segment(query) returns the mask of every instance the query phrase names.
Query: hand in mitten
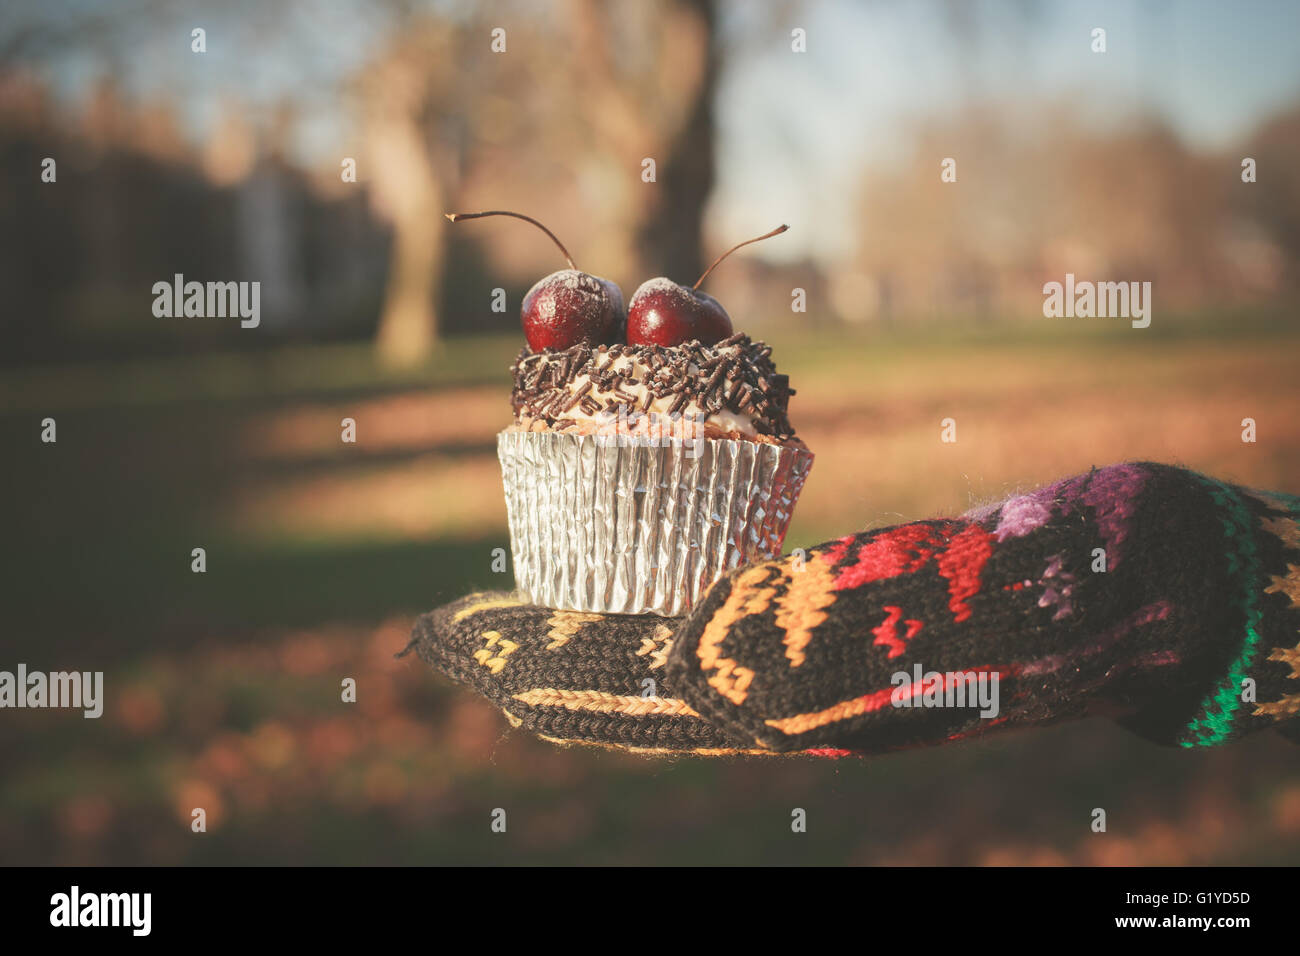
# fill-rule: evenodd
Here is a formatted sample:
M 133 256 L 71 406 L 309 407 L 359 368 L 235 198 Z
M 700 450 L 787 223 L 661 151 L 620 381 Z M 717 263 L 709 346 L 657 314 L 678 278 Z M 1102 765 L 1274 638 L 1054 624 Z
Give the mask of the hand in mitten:
M 510 721 L 557 742 L 586 742 L 654 752 L 855 754 L 947 741 L 1014 727 L 1118 710 L 1126 726 L 1161 742 L 1190 746 L 1213 745 L 1255 729 L 1277 726 L 1295 739 L 1300 694 L 1300 498 L 1245 490 L 1183 469 L 1139 462 L 1100 469 L 953 519 L 923 521 L 851 535 L 785 558 L 742 568 L 717 583 L 687 618 L 587 614 L 524 605 L 505 593 L 472 595 L 418 619 L 409 650 L 456 680 L 468 683 L 503 708 Z

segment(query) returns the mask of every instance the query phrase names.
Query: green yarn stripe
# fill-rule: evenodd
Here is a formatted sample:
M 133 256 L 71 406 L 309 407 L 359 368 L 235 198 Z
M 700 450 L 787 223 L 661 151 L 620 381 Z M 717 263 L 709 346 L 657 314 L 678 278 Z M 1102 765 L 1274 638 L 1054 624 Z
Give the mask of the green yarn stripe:
M 1236 606 L 1244 613 L 1245 635 L 1241 651 L 1218 686 L 1201 704 L 1201 713 L 1187 724 L 1186 730 L 1194 739 L 1181 741 L 1183 747 L 1210 746 L 1220 743 L 1231 734 L 1234 717 L 1241 706 L 1241 685 L 1256 657 L 1262 616 L 1257 593 L 1259 565 L 1252 517 L 1240 495 L 1229 486 L 1205 476 L 1197 475 L 1221 510 L 1221 519 L 1231 546 L 1227 554 L 1230 575 L 1237 580 Z

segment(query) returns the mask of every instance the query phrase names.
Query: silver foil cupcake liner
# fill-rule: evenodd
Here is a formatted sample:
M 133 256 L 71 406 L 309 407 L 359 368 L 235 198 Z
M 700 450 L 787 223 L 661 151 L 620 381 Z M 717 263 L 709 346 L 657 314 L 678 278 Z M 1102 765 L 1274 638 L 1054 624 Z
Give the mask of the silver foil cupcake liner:
M 503 431 L 498 435 L 516 584 L 525 601 L 547 607 L 579 611 L 676 616 L 687 613 L 713 583 L 731 569 L 779 555 L 792 512 L 814 458 L 806 449 L 729 439 L 662 439 L 542 432 Z

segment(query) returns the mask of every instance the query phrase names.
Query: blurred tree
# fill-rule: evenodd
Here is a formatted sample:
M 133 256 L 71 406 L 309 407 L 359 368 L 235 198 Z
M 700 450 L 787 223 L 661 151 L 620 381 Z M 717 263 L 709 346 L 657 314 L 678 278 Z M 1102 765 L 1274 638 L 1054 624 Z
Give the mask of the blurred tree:
M 1258 166 L 1258 185 L 1246 186 L 1248 199 L 1243 205 L 1281 249 L 1286 283 L 1293 288 L 1300 286 L 1300 107 L 1292 107 L 1265 123 L 1250 139 L 1244 148 L 1246 153 L 1256 159 Z M 1228 158 L 1224 166 L 1233 173 L 1233 189 L 1239 190 L 1241 156 Z
M 582 115 L 594 134 L 591 141 L 600 153 L 632 173 L 646 157 L 656 159 L 657 179 L 654 188 L 617 190 L 616 211 L 607 225 L 615 240 L 628 246 L 616 260 L 616 267 L 639 269 L 641 275 L 669 275 L 684 281 L 698 274 L 702 264 L 702 218 L 714 182 L 715 142 L 714 97 L 721 68 L 721 55 L 716 37 L 717 15 L 715 0 L 688 0 L 622 10 L 631 14 L 616 24 L 609 5 L 595 0 L 572 0 L 572 47 L 585 52 L 574 60 L 574 101 L 588 101 Z
M 455 27 L 434 20 L 413 37 L 399 38 L 380 61 L 371 66 L 361 79 L 365 102 L 364 135 L 371 173 L 369 180 L 374 205 L 392 224 L 394 236 L 388 279 L 375 343 L 381 360 L 390 365 L 417 363 L 431 355 L 437 337 L 437 318 L 433 307 L 440 279 L 439 266 L 444 252 L 442 216 L 447 189 L 456 174 L 442 151 L 428 141 L 428 118 L 440 108 L 448 108 L 443 98 L 457 92 L 453 52 L 456 48 Z
M 493 22 L 478 15 L 456 18 L 396 4 L 391 37 L 356 79 L 363 115 L 370 184 L 376 207 L 392 225 L 395 245 L 376 342 L 380 358 L 391 365 L 424 361 L 437 345 L 438 310 L 446 253 L 444 212 L 454 204 L 469 179 L 475 193 L 563 200 L 567 209 L 542 218 L 586 231 L 588 240 L 569 244 L 577 252 L 588 246 L 603 274 L 692 276 L 700 270 L 703 209 L 714 182 L 714 97 L 720 66 L 714 0 L 671 0 L 650 4 L 572 0 L 555 23 L 507 8 L 492 11 Z M 490 50 L 491 30 L 500 23 L 508 24 L 505 54 Z M 648 157 L 656 160 L 657 182 L 641 183 L 641 162 Z
M 1219 160 L 1191 152 L 1168 128 L 1149 116 L 1097 131 L 1079 123 L 1071 103 L 1058 103 L 1010 117 L 993 104 L 971 104 L 954 116 L 926 118 L 913 123 L 911 155 L 891 167 L 873 169 L 863 177 L 862 230 L 856 265 L 875 284 L 875 302 L 864 302 L 866 312 L 886 320 L 902 316 L 957 314 L 991 317 L 995 312 L 1031 312 L 1041 305 L 1041 283 L 1074 271 L 1081 279 L 1148 280 L 1158 283 L 1167 305 L 1200 303 L 1224 287 L 1228 265 L 1222 253 L 1228 219 Z M 941 158 L 956 157 L 956 185 L 940 181 Z

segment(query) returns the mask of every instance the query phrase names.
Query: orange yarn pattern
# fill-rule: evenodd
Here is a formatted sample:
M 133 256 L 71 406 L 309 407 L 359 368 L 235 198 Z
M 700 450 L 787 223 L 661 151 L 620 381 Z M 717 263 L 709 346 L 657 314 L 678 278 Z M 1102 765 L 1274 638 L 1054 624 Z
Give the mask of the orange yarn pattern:
M 815 552 L 809 554 L 801 569 L 796 569 L 792 562 L 785 574 L 789 581 L 786 592 L 776 600 L 775 618 L 777 625 L 786 631 L 783 641 L 792 668 L 801 666 L 806 658 L 805 650 L 815 628 L 827 619 L 825 609 L 835 602 L 834 579 L 831 563 L 824 555 Z
M 776 592 L 775 587 L 761 587 L 778 569 L 773 563 L 757 565 L 735 577 L 731 593 L 706 625 L 697 650 L 702 670 L 706 672 L 715 671 L 708 677 L 708 683 L 721 695 L 735 705 L 743 704 L 754 676 L 753 670 L 738 666 L 736 661 L 722 656 L 720 646 L 734 624 L 744 617 L 760 614 L 767 610 Z

